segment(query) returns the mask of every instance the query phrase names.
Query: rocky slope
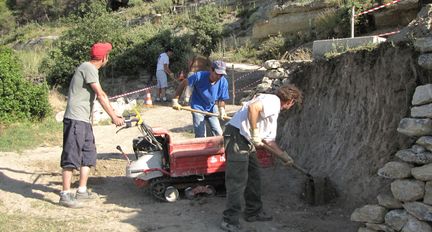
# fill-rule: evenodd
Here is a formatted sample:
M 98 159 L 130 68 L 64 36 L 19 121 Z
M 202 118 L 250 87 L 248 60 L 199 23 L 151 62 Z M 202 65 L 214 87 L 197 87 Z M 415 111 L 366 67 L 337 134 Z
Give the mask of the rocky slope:
M 430 74 L 418 67 L 417 60 L 418 55 L 411 46 L 404 44 L 393 45 L 386 44 L 371 52 L 361 52 L 344 54 L 328 62 L 322 61 L 315 61 L 301 67 L 297 72 L 290 74 L 290 80 L 304 91 L 305 99 L 303 107 L 292 112 L 282 114 L 279 124 L 279 143 L 291 153 L 300 165 L 310 170 L 313 175 L 320 176 L 328 176 L 336 188 L 339 195 L 339 202 L 349 208 L 376 197 L 378 192 L 387 184 L 376 175 L 378 169 L 386 163 L 397 150 L 410 144 L 410 140 L 396 131 L 399 121 L 409 113 L 409 108 L 414 89 L 418 85 L 430 82 Z

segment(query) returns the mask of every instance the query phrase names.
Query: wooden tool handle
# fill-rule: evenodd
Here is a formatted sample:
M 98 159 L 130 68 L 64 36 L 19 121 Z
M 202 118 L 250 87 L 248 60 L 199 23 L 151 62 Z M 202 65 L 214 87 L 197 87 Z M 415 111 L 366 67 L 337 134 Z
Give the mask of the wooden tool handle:
M 263 140 L 263 146 L 264 148 L 280 158 L 282 158 L 281 154 L 279 153 L 273 148 L 269 145 L 267 144 L 265 140 Z M 310 176 L 310 174 L 304 169 L 300 167 L 294 163 L 293 162 L 292 166 L 299 171 L 308 176 Z
M 194 109 L 192 109 L 188 107 L 182 107 L 179 109 L 184 110 L 197 113 L 203 114 L 209 116 L 213 116 L 218 117 L 219 115 L 220 114 L 212 113 L 208 112 Z M 229 120 L 232 118 L 228 116 L 225 116 L 224 119 Z

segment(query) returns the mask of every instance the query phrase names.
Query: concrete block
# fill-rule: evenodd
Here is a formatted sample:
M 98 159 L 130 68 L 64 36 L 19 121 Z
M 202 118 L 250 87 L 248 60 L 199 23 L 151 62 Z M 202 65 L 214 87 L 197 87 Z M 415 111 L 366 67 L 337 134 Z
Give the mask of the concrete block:
M 341 50 L 345 50 L 349 48 L 354 48 L 370 44 L 378 44 L 386 41 L 386 39 L 381 37 L 375 36 L 365 36 L 361 37 L 347 38 L 336 39 L 322 40 L 318 40 L 313 42 L 313 57 L 315 58 L 324 56 L 324 54 L 332 51 L 337 52 Z

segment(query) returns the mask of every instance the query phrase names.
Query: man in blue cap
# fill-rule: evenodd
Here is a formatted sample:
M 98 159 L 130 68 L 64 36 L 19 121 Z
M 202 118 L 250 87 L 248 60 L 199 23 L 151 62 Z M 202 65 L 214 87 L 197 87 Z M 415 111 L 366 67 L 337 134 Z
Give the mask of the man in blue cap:
M 229 99 L 228 86 L 228 82 L 225 76 L 226 74 L 226 64 L 222 61 L 218 60 L 213 62 L 212 62 L 210 71 L 200 71 L 192 75 L 183 81 L 179 86 L 172 100 L 172 107 L 177 110 L 181 110 L 181 106 L 178 102 L 179 97 L 183 92 L 186 86 L 192 87 L 193 91 L 190 102 L 191 108 L 197 110 L 219 115 L 220 120 L 226 118 L 225 101 Z M 210 126 L 212 135 L 215 136 L 222 135 L 222 130 L 218 118 L 219 117 L 204 115 L 200 113 L 192 112 L 195 137 L 206 137 L 206 122 L 208 122 Z

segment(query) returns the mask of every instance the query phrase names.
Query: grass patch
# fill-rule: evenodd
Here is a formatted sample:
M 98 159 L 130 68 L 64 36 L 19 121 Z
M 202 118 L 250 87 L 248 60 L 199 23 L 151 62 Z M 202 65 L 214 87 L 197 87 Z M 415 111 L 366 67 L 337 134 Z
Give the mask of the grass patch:
M 56 220 L 51 218 L 33 217 L 29 217 L 24 215 L 10 214 L 0 214 L 0 231 L 27 231 L 42 232 L 70 231 L 72 227 L 74 231 L 85 231 L 89 230 L 83 226 L 86 222 L 84 220 L 74 221 L 73 225 L 69 225 L 72 223 L 70 221 L 60 220 Z
M 324 57 L 327 59 L 331 59 L 336 57 L 344 53 L 349 52 L 368 51 L 370 52 L 377 48 L 379 44 L 369 43 L 362 46 L 356 47 L 351 48 L 342 46 L 334 46 L 333 50 L 324 54 Z
M 42 61 L 46 56 L 49 49 L 45 47 L 41 48 L 37 48 L 33 50 L 18 50 L 16 53 L 19 58 L 22 62 L 23 66 L 23 74 L 27 79 L 31 79 L 31 77 L 35 77 L 38 78 L 38 76 L 42 74 L 40 74 L 38 69 Z
M 17 27 L 11 32 L 5 35 L 0 38 L 0 44 L 7 45 L 7 44 L 11 45 L 24 44 L 28 42 L 29 40 L 45 36 L 51 35 L 55 36 L 59 36 L 71 25 L 65 25 L 60 21 L 58 22 L 41 24 L 35 23 L 30 23 Z
M 20 152 L 27 149 L 34 148 L 40 146 L 61 145 L 62 141 L 62 123 L 57 123 L 52 116 L 40 122 L 36 123 L 32 122 L 27 122 L 14 124 L 6 126 L 0 127 L 0 151 L 11 152 L 13 151 Z

